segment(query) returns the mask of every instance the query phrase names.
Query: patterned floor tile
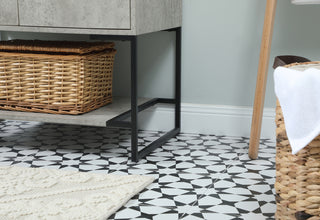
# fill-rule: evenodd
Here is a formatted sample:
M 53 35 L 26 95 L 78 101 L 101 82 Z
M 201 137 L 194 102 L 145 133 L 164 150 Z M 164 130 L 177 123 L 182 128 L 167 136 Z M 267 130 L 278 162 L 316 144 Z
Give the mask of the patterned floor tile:
M 247 153 L 249 138 L 242 137 L 222 136 L 195 134 L 180 134 L 137 163 L 130 162 L 130 131 L 122 129 L 113 129 L 40 123 L 34 122 L 0 121 L 0 166 L 8 166 L 45 167 L 54 169 L 77 170 L 88 172 L 122 174 L 120 175 L 135 174 L 154 176 L 156 180 L 139 194 L 135 196 L 123 207 L 109 218 L 114 220 L 135 219 L 173 220 L 180 219 L 188 220 L 205 219 L 219 219 L 223 220 L 234 219 L 273 219 L 276 206 L 274 200 L 275 162 L 275 143 L 269 140 L 261 140 L 259 160 L 249 160 Z M 139 143 L 140 149 L 159 137 L 164 132 L 142 131 L 139 134 Z

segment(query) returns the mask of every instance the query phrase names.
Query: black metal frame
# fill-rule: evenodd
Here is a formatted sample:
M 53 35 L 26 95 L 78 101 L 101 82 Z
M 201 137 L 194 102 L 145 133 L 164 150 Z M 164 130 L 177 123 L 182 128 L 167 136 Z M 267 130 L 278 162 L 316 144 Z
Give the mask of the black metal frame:
M 137 36 L 105 35 L 92 35 L 90 39 L 101 40 L 112 40 L 129 41 L 131 48 L 131 110 L 128 111 L 106 122 L 107 127 L 131 128 L 131 157 L 132 161 L 136 162 L 140 159 L 144 157 L 152 151 L 166 142 L 171 138 L 175 136 L 180 132 L 181 124 L 181 27 L 170 29 L 164 31 L 174 31 L 176 34 L 176 43 L 175 66 L 175 97 L 172 99 L 156 98 L 142 104 L 138 106 L 138 101 L 137 92 L 138 88 L 137 71 L 137 63 L 138 59 L 137 48 L 138 43 L 137 40 Z M 175 104 L 175 125 L 173 129 L 169 131 L 153 142 L 138 152 L 138 113 L 159 103 Z M 131 117 L 130 122 L 125 120 Z

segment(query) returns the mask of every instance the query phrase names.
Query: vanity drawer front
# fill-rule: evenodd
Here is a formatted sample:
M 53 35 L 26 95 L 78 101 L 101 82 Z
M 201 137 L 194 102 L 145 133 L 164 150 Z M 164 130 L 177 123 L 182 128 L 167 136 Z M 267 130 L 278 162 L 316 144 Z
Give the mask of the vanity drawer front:
M 0 0 L 0 25 L 18 25 L 18 15 L 17 0 Z
M 31 26 L 54 27 L 83 28 L 119 29 L 130 29 L 131 24 L 130 19 L 130 0 L 18 0 L 19 8 L 19 18 L 21 26 Z M 13 0 L 5 0 L 9 2 Z

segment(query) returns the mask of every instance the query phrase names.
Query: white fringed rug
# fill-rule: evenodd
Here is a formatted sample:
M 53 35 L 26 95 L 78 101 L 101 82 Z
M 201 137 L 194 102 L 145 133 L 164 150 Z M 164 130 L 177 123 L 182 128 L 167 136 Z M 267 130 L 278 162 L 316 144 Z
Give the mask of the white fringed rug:
M 153 177 L 132 175 L 125 176 L 106 174 L 97 174 L 89 173 L 64 171 L 52 169 L 12 167 L 0 167 L 0 219 L 29 220 L 45 219 L 52 220 L 67 220 L 71 219 L 84 220 L 106 219 L 115 212 L 122 206 L 132 197 L 143 189 L 153 181 Z

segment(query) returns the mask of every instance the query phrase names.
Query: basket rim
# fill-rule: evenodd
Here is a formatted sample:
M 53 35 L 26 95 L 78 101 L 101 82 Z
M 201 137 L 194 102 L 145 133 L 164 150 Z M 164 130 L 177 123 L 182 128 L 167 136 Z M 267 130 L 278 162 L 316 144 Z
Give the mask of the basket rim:
M 113 49 L 116 43 L 110 42 L 97 42 L 75 41 L 53 41 L 31 40 L 26 40 L 14 39 L 16 40 L 0 41 L 0 51 L 6 52 L 19 53 L 27 52 L 42 53 L 60 53 L 78 55 L 90 53 L 104 50 L 109 49 Z
M 61 59 L 67 60 L 76 59 L 91 58 L 89 57 L 99 56 L 104 54 L 109 55 L 115 55 L 117 51 L 114 49 L 106 49 L 108 50 L 100 51 L 95 53 L 83 54 L 74 55 L 74 54 L 69 55 L 67 54 L 63 55 L 59 54 L 44 54 L 46 53 L 40 54 L 30 53 L 10 52 L 1 52 L 0 50 L 0 59 L 8 57 L 30 58 L 39 59 L 44 59 L 48 58 Z
M 287 68 L 295 66 L 304 65 L 316 64 L 320 64 L 320 61 L 313 61 L 309 62 L 305 62 L 299 63 L 295 62 L 297 63 L 293 63 L 283 66 Z

